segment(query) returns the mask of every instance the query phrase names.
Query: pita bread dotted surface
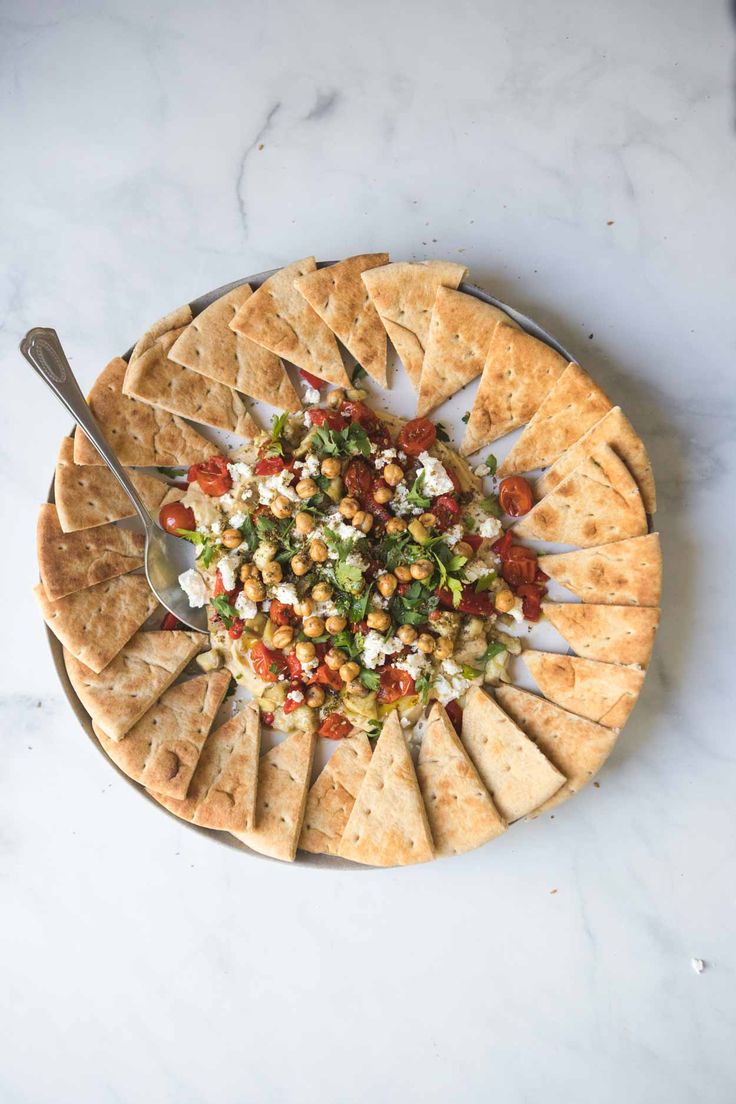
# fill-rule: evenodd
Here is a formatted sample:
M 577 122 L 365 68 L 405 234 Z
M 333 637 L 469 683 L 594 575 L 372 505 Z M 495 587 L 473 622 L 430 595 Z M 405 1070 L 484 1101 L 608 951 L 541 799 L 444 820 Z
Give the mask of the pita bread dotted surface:
M 40 507 L 37 524 L 37 550 L 39 570 L 44 588 L 49 599 L 54 600 L 117 576 L 129 573 L 144 566 L 144 535 L 111 524 L 68 534 L 62 531 L 55 505 L 46 503 Z
M 623 460 L 637 484 L 647 513 L 652 514 L 656 511 L 656 491 L 652 468 L 644 445 L 620 407 L 614 407 L 562 454 L 554 464 L 536 481 L 536 496 L 541 497 L 551 491 L 585 459 L 594 453 L 600 445 L 608 445 Z
M 35 586 L 34 592 L 45 622 L 66 649 L 83 664 L 98 674 L 106 667 L 157 607 L 158 603 L 143 575 L 127 575 L 111 579 L 86 589 L 78 591 L 54 601 L 47 597 L 42 584 Z
M 331 383 L 339 385 L 350 385 L 334 336 L 328 327 L 294 286 L 295 279 L 316 271 L 315 257 L 307 257 L 283 268 L 267 279 L 241 307 L 230 325 L 234 330 L 279 356 Z
M 427 815 L 397 712 L 393 711 L 386 720 L 343 834 L 338 850 L 339 856 L 369 865 L 384 867 L 406 865 L 432 860 L 434 852 Z
M 527 815 L 551 798 L 566 782 L 565 776 L 558 770 L 488 694 L 477 686 L 469 691 L 463 713 L 461 739 L 468 753 L 500 813 L 509 823 Z
M 659 607 L 661 594 L 662 562 L 659 534 L 653 534 L 603 545 L 593 549 L 545 556 L 540 562 L 546 574 L 575 594 L 584 602 L 603 604 Z
M 504 710 L 566 778 L 566 783 L 549 799 L 533 812 L 535 816 L 551 810 L 578 792 L 597 772 L 608 757 L 615 744 L 617 736 L 615 731 L 577 716 L 532 693 L 511 686 L 499 686 L 495 692 L 496 698 Z
M 255 827 L 249 831 L 236 833 L 238 837 L 256 852 L 287 861 L 294 861 L 304 815 L 316 741 L 316 733 L 295 732 L 260 758 L 258 776 Z
M 443 707 L 438 703 L 432 707 L 427 728 L 420 747 L 417 769 L 417 777 L 427 813 L 436 856 L 446 856 L 463 853 L 494 839 L 505 831 L 506 823 L 497 810 L 458 737 Z
M 101 673 L 95 673 L 65 650 L 64 657 L 67 673 L 77 695 L 90 716 L 112 740 L 120 740 L 179 675 L 187 664 L 201 649 L 204 638 L 201 634 L 177 631 L 138 631 Z
M 64 437 L 56 464 L 54 483 L 54 497 L 60 525 L 64 532 L 68 533 L 91 528 L 132 516 L 134 512 L 131 502 L 110 470 L 103 466 L 77 465 L 73 459 L 74 442 L 72 438 Z M 149 511 L 154 514 L 161 504 L 167 489 L 167 484 L 161 480 L 128 469 L 127 473 Z
M 380 386 L 387 387 L 386 371 L 387 353 L 386 333 L 361 277 L 362 272 L 388 264 L 388 253 L 379 253 L 354 256 L 328 267 L 297 278 L 294 283 L 296 289 L 345 346 L 355 359 Z
M 467 425 L 466 433 L 460 451 L 467 456 L 530 420 L 556 381 L 564 372 L 568 362 L 548 345 L 515 326 L 510 319 L 499 323 L 493 333 L 486 355 L 481 378 Z
M 230 324 L 239 309 L 253 294 L 250 284 L 243 284 L 214 302 L 197 316 L 175 341 L 168 354 L 171 360 L 223 385 L 283 410 L 296 411 L 301 410 L 301 402 L 279 357 L 230 328 Z
M 338 854 L 338 846 L 371 758 L 370 742 L 365 734 L 355 729 L 352 734 L 342 740 L 309 790 L 299 844 L 299 848 L 308 852 L 334 855 Z
M 214 671 L 170 687 L 163 695 L 136 723 L 120 741 L 113 741 L 101 727 L 93 722 L 93 728 L 104 750 L 116 765 L 129 777 L 149 789 L 171 797 L 183 798 L 186 794 L 206 739 L 232 677 L 228 671 Z
M 162 409 L 139 402 L 122 393 L 123 382 L 128 366 L 122 358 L 115 358 L 105 368 L 92 386 L 87 401 L 107 440 L 122 463 L 137 466 L 185 466 L 205 460 L 216 451 L 215 446 L 190 427 L 181 419 Z M 74 462 L 79 465 L 105 465 L 97 451 L 80 430 L 74 434 Z
M 588 547 L 647 534 L 646 514 L 637 485 L 624 463 L 607 445 L 602 445 L 515 525 L 513 530 L 517 536 Z
M 545 697 L 573 713 L 611 728 L 620 729 L 625 723 L 638 697 L 645 675 L 642 670 L 583 658 L 527 649 L 522 654 L 525 663 Z
M 590 428 L 594 425 L 612 408 L 612 404 L 603 391 L 578 364 L 570 363 L 558 378 L 543 400 L 520 437 L 498 468 L 498 473 L 501 477 L 514 472 L 525 472 L 552 464 Z
M 543 611 L 551 623 L 580 657 L 605 662 L 646 667 L 649 662 L 660 617 L 660 609 L 634 606 L 598 605 L 572 602 L 561 603 L 543 602 Z
M 457 288 L 467 275 L 467 267 L 448 261 L 432 261 L 420 263 L 396 262 L 363 273 L 362 278 L 378 314 L 414 387 L 418 390 L 424 356 L 429 336 L 429 323 L 438 289 L 443 286 Z
M 251 702 L 207 737 L 185 798 L 175 799 L 153 791 L 148 792 L 167 809 L 181 818 L 207 828 L 232 832 L 244 832 L 253 828 L 255 821 L 260 742 L 260 715 L 256 703 Z
M 192 316 L 190 306 L 186 304 L 170 312 L 157 321 L 143 334 L 134 347 L 130 357 L 131 363 L 154 345 L 160 339 L 174 330 L 180 330 L 191 322 Z

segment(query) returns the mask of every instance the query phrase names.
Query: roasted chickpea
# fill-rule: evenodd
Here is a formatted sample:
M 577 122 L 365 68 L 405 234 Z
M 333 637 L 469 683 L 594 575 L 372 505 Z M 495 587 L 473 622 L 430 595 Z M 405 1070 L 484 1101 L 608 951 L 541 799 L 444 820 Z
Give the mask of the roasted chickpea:
M 393 489 L 384 483 L 379 483 L 373 491 L 373 497 L 376 502 L 380 504 L 384 504 L 390 501 L 393 497 Z
M 333 594 L 333 588 L 328 582 L 320 582 L 313 587 L 311 591 L 311 596 L 315 601 L 320 602 L 329 601 Z
M 373 515 L 365 511 L 359 511 L 352 517 L 352 525 L 364 533 L 368 533 L 372 528 L 374 521 Z
M 305 478 L 298 481 L 295 488 L 297 495 L 302 499 L 307 499 L 318 493 L 319 488 L 314 480 L 310 478 Z
M 418 580 L 423 580 L 429 578 L 434 570 L 434 566 L 433 562 L 427 559 L 421 559 L 410 566 L 411 578 Z
M 344 682 L 348 683 L 357 678 L 360 672 L 360 666 L 353 661 L 349 661 L 340 665 L 339 672 L 340 677 Z
M 307 556 L 302 553 L 298 553 L 291 559 L 290 564 L 293 573 L 298 577 L 305 575 L 311 569 L 311 562 Z
M 265 565 L 262 571 L 262 578 L 264 583 L 268 586 L 273 586 L 281 582 L 283 578 L 283 571 L 280 563 L 276 561 L 271 561 Z
M 339 407 L 344 400 L 345 402 L 345 390 L 341 388 L 336 388 L 328 393 L 326 400 L 326 404 L 332 409 Z
M 315 709 L 323 705 L 326 697 L 324 689 L 318 685 L 313 685 L 306 690 L 305 695 L 305 702 L 308 707 Z
M 357 697 L 366 697 L 370 691 L 361 683 L 359 679 L 357 679 L 345 685 L 345 689 L 350 696 Z
M 305 597 L 295 603 L 293 607 L 295 612 L 298 616 L 303 618 L 309 616 L 314 612 L 315 606 L 314 602 L 311 598 Z
M 430 538 L 427 530 L 421 521 L 417 518 L 414 518 L 408 525 L 409 532 L 417 543 L 422 544 L 427 543 Z
M 379 593 L 384 597 L 390 597 L 396 589 L 397 585 L 397 579 L 395 575 L 391 573 L 386 573 L 379 576 L 376 583 Z
M 310 514 L 304 511 L 299 511 L 295 517 L 295 527 L 298 533 L 305 535 L 313 530 L 315 526 L 315 522 Z
M 346 662 L 347 658 L 346 653 L 340 649 L 332 648 L 325 654 L 324 661 L 330 670 L 338 670 Z
M 383 470 L 382 476 L 384 481 L 391 487 L 397 486 L 404 478 L 404 471 L 397 463 L 389 463 Z
M 316 654 L 315 645 L 308 641 L 300 641 L 295 646 L 295 653 L 300 662 L 309 662 L 315 658 Z
M 322 460 L 320 467 L 321 474 L 331 479 L 341 474 L 341 461 L 336 457 L 327 457 Z
M 265 564 L 273 560 L 278 550 L 277 545 L 272 541 L 263 541 L 257 547 L 253 555 L 253 563 L 261 570 Z
M 331 615 L 325 621 L 325 629 L 330 635 L 334 635 L 342 631 L 345 627 L 347 623 L 346 617 L 339 615 Z
M 407 524 L 402 517 L 391 517 L 386 524 L 386 532 L 391 535 L 394 535 L 404 531 L 407 529 Z
M 352 519 L 360 509 L 359 503 L 354 497 L 345 497 L 340 501 L 338 509 L 341 515 L 348 520 Z
M 494 604 L 497 611 L 505 613 L 512 609 L 515 601 L 515 597 L 510 589 L 505 588 L 498 591 L 494 598 Z
M 287 647 L 292 643 L 294 635 L 294 629 L 290 626 L 280 626 L 274 633 L 272 637 L 272 643 L 274 648 L 283 649 Z
M 389 613 L 384 611 L 376 610 L 368 613 L 366 619 L 368 627 L 380 631 L 384 631 L 388 629 L 391 623 L 391 619 Z
M 245 579 L 243 586 L 243 592 L 248 599 L 255 602 L 264 600 L 266 596 L 266 588 L 260 580 L 253 578 Z
M 309 555 L 312 561 L 319 563 L 322 563 L 326 561 L 328 557 L 328 552 L 327 545 L 320 539 L 313 539 L 309 545 Z
M 319 616 L 311 615 L 304 619 L 302 627 L 304 632 L 307 637 L 317 637 L 322 635 L 325 630 L 325 624 L 323 619 Z
M 423 633 L 418 636 L 416 641 L 416 645 L 419 650 L 427 654 L 434 652 L 436 644 L 435 638 L 429 634 Z
M 241 582 L 245 582 L 248 578 L 253 578 L 260 579 L 260 573 L 256 565 L 252 563 L 250 564 L 245 564 L 241 566 L 239 575 Z
M 242 536 L 238 529 L 228 528 L 222 533 L 220 539 L 225 548 L 232 549 L 237 548 L 242 542 Z
M 418 634 L 416 629 L 412 625 L 404 624 L 397 631 L 397 635 L 403 644 L 408 645 L 414 643 L 417 639 Z
M 277 518 L 282 519 L 291 515 L 293 506 L 292 502 L 283 495 L 277 495 L 271 503 L 271 511 Z
M 427 529 L 433 528 L 437 523 L 437 519 L 435 515 L 429 511 L 420 515 L 419 520 Z
M 437 659 L 442 660 L 449 658 L 454 653 L 454 643 L 450 637 L 442 637 L 437 640 L 435 645 L 434 654 Z
M 459 541 L 454 547 L 453 551 L 455 555 L 463 556 L 468 559 L 472 557 L 474 551 L 471 545 L 464 541 Z
M 412 577 L 411 569 L 409 565 L 399 565 L 394 569 L 394 573 L 400 582 L 407 582 L 411 581 Z

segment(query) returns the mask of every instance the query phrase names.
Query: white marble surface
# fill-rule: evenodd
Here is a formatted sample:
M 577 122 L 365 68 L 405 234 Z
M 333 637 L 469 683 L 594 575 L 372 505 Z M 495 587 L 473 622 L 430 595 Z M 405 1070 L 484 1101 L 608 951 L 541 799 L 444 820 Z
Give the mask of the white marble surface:
M 0 331 L 4 383 L 0 451 L 4 569 L 0 582 L 8 626 L 0 675 L 1 1099 L 4 1104 L 351 1102 L 459 1101 L 729 1104 L 736 1098 L 735 1012 L 733 551 L 736 444 L 734 31 L 725 2 L 456 2 L 145 2 L 141 0 L 6 0 L 0 7 L 1 102 Z M 599 783 L 548 819 L 521 826 L 480 853 L 410 871 L 350 874 L 291 868 L 246 859 L 169 821 L 117 778 L 81 734 L 59 690 L 32 601 L 34 520 L 66 420 L 15 352 L 20 335 L 32 324 L 56 325 L 85 383 L 162 311 L 230 279 L 314 252 L 326 258 L 387 247 L 395 257 L 442 255 L 466 261 L 480 282 L 538 318 L 591 368 L 629 412 L 651 449 L 659 484 L 666 573 L 664 625 L 645 693 Z

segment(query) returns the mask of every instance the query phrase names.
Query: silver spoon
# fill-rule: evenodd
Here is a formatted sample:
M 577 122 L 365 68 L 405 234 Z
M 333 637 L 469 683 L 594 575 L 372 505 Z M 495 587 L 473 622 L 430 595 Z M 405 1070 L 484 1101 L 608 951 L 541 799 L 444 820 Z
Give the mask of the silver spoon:
M 29 331 L 20 343 L 20 351 L 69 412 L 94 446 L 130 499 L 143 525 L 145 534 L 145 571 L 149 585 L 161 604 L 179 620 L 190 628 L 199 631 L 207 631 L 206 608 L 192 609 L 178 582 L 178 576 L 194 565 L 193 549 L 190 543 L 164 531 L 150 515 L 123 467 L 106 440 L 77 383 L 55 329 L 38 327 Z

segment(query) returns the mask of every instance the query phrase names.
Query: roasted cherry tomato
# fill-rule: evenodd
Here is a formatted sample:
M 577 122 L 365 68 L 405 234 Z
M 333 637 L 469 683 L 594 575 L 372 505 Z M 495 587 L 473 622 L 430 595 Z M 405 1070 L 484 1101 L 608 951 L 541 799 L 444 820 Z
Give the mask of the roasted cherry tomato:
M 380 685 L 377 695 L 377 701 L 382 704 L 391 704 L 400 698 L 415 693 L 415 681 L 408 672 L 394 667 L 386 667 L 380 673 Z
M 482 542 L 483 538 L 476 534 L 464 532 L 462 540 L 466 543 L 470 545 L 474 552 L 477 552 Z
M 302 665 L 295 653 L 293 651 L 288 654 L 285 657 L 287 668 L 292 680 L 301 680 L 303 676 L 303 670 Z
M 161 630 L 166 630 L 168 631 L 184 629 L 185 627 L 181 621 L 179 621 L 173 613 L 167 612 L 162 621 L 160 626 Z
M 385 448 L 390 442 L 390 436 L 386 427 L 367 405 L 360 401 L 346 401 L 340 404 L 340 413 L 350 422 L 356 422 L 362 426 L 371 440 L 377 445 Z
M 319 735 L 329 739 L 338 740 L 343 738 L 349 734 L 353 727 L 350 721 L 342 714 L 333 712 L 328 715 L 322 723 L 318 730 Z
M 522 584 L 534 583 L 537 571 L 537 556 L 533 550 L 519 545 L 512 545 L 502 562 L 501 575 L 508 584 L 515 588 Z
M 189 467 L 188 478 L 189 483 L 196 481 L 203 493 L 213 497 L 219 497 L 231 489 L 233 481 L 228 469 L 229 462 L 227 458 L 219 455 L 215 455 L 207 460 Z
M 420 417 L 409 421 L 403 426 L 398 436 L 398 445 L 408 456 L 416 456 L 429 449 L 435 444 L 437 437 L 436 428 L 430 420 L 424 417 Z
M 272 622 L 279 626 L 293 625 L 295 622 L 295 615 L 292 606 L 281 602 L 276 599 L 272 599 L 269 611 L 269 617 Z
M 509 516 L 516 517 L 524 515 L 530 511 L 533 505 L 533 497 L 531 488 L 526 479 L 518 475 L 505 477 L 500 483 L 498 495 L 502 510 Z
M 261 718 L 265 726 L 269 727 L 273 726 L 275 718 L 273 712 L 267 711 L 261 713 Z
M 516 590 L 517 595 L 522 598 L 522 612 L 525 618 L 529 621 L 534 622 L 538 621 L 541 614 L 541 602 L 545 592 L 545 588 L 535 584 L 525 584 L 520 585 Z
M 260 640 L 251 650 L 250 655 L 251 661 L 256 674 L 266 682 L 274 682 L 278 681 L 279 674 L 283 674 L 287 669 L 287 664 L 285 656 L 279 652 L 270 649 Z
M 366 460 L 356 457 L 350 460 L 345 470 L 343 478 L 347 492 L 350 496 L 361 499 L 371 490 L 373 479 L 371 469 Z
M 336 411 L 329 411 L 321 409 L 313 409 L 309 411 L 310 421 L 312 425 L 321 426 L 326 425 L 328 429 L 337 431 L 346 428 L 347 423 L 346 418 Z
M 435 498 L 431 507 L 431 511 L 437 519 L 437 526 L 442 532 L 453 526 L 457 521 L 460 515 L 460 506 L 453 494 L 448 493 Z
M 283 458 L 279 456 L 265 456 L 258 460 L 254 466 L 253 470 L 256 475 L 261 476 L 269 476 L 277 474 L 284 470 L 287 465 Z
M 300 369 L 300 375 L 309 385 L 311 387 L 317 390 L 321 390 L 326 385 L 326 381 L 318 377 L 305 369 Z
M 385 525 L 390 519 L 392 515 L 385 505 L 376 501 L 373 492 L 376 487 L 372 486 L 366 495 L 363 497 L 362 504 L 366 510 L 373 514 L 375 521 Z M 382 481 L 377 480 L 375 485 Z
M 228 635 L 234 640 L 240 639 L 244 630 L 244 621 L 240 618 L 236 618 L 228 630 Z
M 318 684 L 327 686 L 337 691 L 341 690 L 343 686 L 343 681 L 340 677 L 339 672 L 331 670 L 326 664 L 321 663 L 313 674 L 309 680 L 309 685 Z
M 465 584 L 462 589 L 462 594 L 457 607 L 453 603 L 453 596 L 449 589 L 443 588 L 437 588 L 436 593 L 441 605 L 449 609 L 455 609 L 461 612 L 482 617 L 490 617 L 495 611 L 493 600 L 489 592 L 485 591 L 479 593 L 474 590 L 473 584 Z
M 512 545 L 513 539 L 513 534 L 511 530 L 506 530 L 501 537 L 494 542 L 491 547 L 492 551 L 504 561 Z
M 159 513 L 159 524 L 166 532 L 176 535 L 179 529 L 191 531 L 196 530 L 196 523 L 194 514 L 191 508 L 185 506 L 180 502 L 172 502 L 162 507 Z
M 288 715 L 300 706 L 304 704 L 303 699 L 300 701 L 295 700 L 287 696 L 287 697 L 283 705 L 283 712 Z
M 219 568 L 216 572 L 214 587 L 213 592 L 213 597 L 217 597 L 224 594 L 229 600 L 243 589 L 239 583 L 230 591 L 226 590 Z
M 459 736 L 461 731 L 463 710 L 456 699 L 453 699 L 444 706 L 449 719 Z
M 536 583 L 544 583 L 551 578 L 537 565 L 534 582 Z

